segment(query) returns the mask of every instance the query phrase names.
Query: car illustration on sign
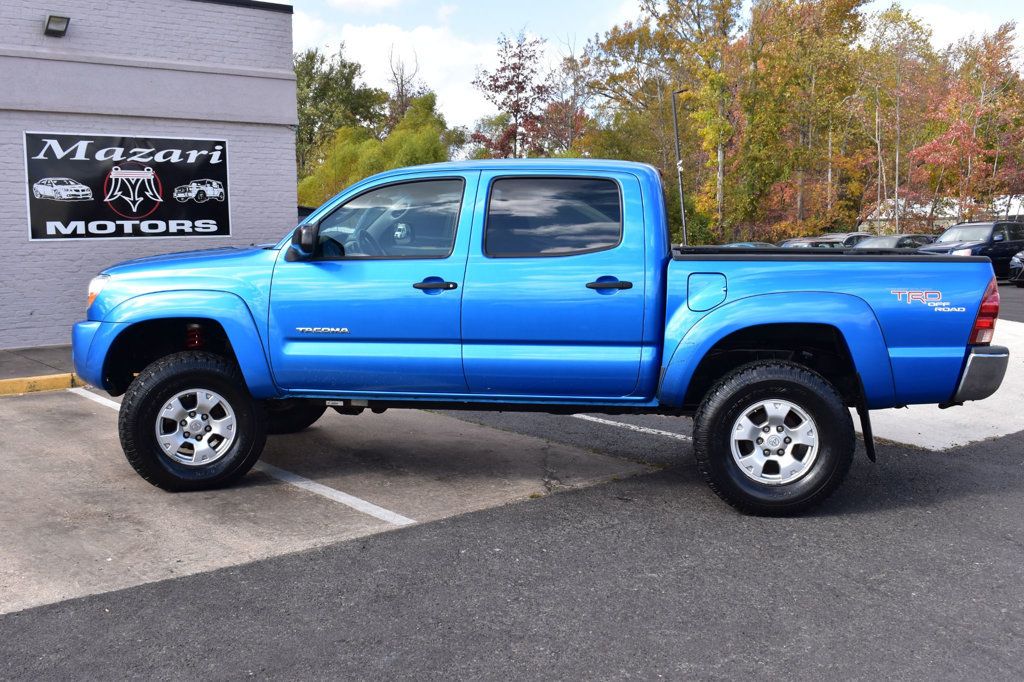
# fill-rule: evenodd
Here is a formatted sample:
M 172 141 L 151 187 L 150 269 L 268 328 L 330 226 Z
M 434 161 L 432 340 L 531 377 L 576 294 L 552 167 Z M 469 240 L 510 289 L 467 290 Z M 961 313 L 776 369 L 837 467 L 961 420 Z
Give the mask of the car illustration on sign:
M 48 199 L 60 201 L 80 201 L 93 199 L 92 190 L 87 186 L 75 180 L 64 177 L 43 178 L 32 185 L 32 194 L 37 199 Z
M 199 203 L 203 203 L 210 199 L 215 199 L 223 202 L 225 194 L 223 185 L 220 181 L 209 179 L 198 179 L 190 181 L 188 184 L 176 187 L 173 194 L 174 198 L 179 202 L 185 202 L 191 199 Z

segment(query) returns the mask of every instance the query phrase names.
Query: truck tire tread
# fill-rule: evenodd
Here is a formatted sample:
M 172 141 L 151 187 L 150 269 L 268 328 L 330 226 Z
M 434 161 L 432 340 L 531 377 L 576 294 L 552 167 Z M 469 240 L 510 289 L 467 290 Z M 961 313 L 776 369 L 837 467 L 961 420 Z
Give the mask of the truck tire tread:
M 153 485 L 169 491 L 203 490 L 231 485 L 247 473 L 257 461 L 263 449 L 266 437 L 264 419 L 259 404 L 249 396 L 244 379 L 237 364 L 222 356 L 204 351 L 183 351 L 166 356 L 151 363 L 132 381 L 122 400 L 118 423 L 118 434 L 127 461 L 142 478 Z M 247 440 L 235 444 L 246 451 L 228 462 L 228 466 L 215 477 L 207 479 L 182 480 L 174 476 L 157 462 L 152 451 L 147 452 L 147 440 L 139 441 L 136 431 L 139 427 L 140 411 L 161 383 L 191 372 L 215 376 L 238 389 L 248 400 L 255 415 L 254 423 L 247 432 L 240 432 L 238 437 Z
M 809 511 L 823 502 L 839 487 L 847 474 L 852 462 L 856 438 L 851 417 L 835 387 L 821 375 L 805 366 L 791 361 L 765 360 L 746 364 L 725 375 L 706 394 L 694 416 L 694 450 L 698 471 L 711 490 L 721 499 L 742 513 L 769 516 L 787 516 Z M 738 386 L 748 385 L 761 379 L 778 378 L 780 374 L 788 374 L 790 378 L 803 384 L 819 394 L 837 414 L 839 460 L 826 479 L 814 493 L 792 505 L 765 505 L 736 494 L 729 490 L 711 466 L 714 445 L 710 442 L 712 425 L 711 414 L 721 409 L 723 404 Z

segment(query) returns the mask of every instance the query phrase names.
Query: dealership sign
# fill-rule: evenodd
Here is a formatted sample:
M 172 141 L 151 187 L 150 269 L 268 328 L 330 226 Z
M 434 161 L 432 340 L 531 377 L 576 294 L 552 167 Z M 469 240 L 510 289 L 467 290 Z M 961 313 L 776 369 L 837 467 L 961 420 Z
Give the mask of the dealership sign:
M 31 240 L 213 236 L 230 235 L 227 160 L 227 141 L 215 140 L 27 132 L 25 144 L 30 234 Z

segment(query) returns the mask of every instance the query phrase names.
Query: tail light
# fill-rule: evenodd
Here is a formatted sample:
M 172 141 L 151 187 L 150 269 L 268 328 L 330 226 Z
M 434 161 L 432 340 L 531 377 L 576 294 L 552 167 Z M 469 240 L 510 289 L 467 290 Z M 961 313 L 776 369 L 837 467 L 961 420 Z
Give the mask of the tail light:
M 996 280 L 994 276 L 987 288 L 971 333 L 970 340 L 970 345 L 989 345 L 993 338 L 995 325 L 1000 306 L 1000 297 Z

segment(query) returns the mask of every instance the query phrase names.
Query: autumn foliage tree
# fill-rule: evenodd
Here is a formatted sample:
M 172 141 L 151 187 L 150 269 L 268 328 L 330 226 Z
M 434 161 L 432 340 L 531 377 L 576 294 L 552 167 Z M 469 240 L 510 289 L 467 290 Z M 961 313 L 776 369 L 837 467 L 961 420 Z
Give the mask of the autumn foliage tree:
M 943 221 L 1009 214 L 1014 197 L 1024 196 L 1024 87 L 1014 22 L 945 46 L 936 46 L 929 25 L 898 4 L 879 8 L 865 0 L 637 0 L 636 15 L 590 39 L 579 53 L 572 48 L 555 59 L 543 38 L 521 34 L 499 37 L 494 68 L 480 68 L 473 83 L 495 110 L 479 121 L 466 141 L 460 131 L 446 128 L 412 65 L 393 60 L 390 93 L 360 85 L 358 64 L 313 53 L 296 57 L 300 96 L 299 157 L 303 196 L 312 200 L 365 173 L 402 163 L 451 157 L 587 156 L 648 162 L 660 170 L 667 188 L 665 199 L 670 227 L 678 235 L 684 209 L 693 243 L 746 239 L 768 240 L 827 231 L 939 229 Z M 676 140 L 672 116 L 674 98 L 678 106 L 684 207 L 676 190 Z
M 552 90 L 541 60 L 544 39 L 532 38 L 521 32 L 513 38 L 503 34 L 498 41 L 497 66 L 492 71 L 480 69 L 473 83 L 498 110 L 505 125 L 499 129 L 478 128 L 472 135 L 472 141 L 482 146 L 487 155 L 494 157 L 519 157 L 542 151 L 537 139 L 540 126 L 542 108 Z

